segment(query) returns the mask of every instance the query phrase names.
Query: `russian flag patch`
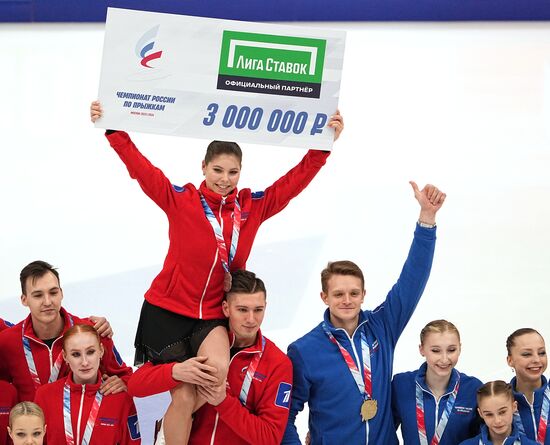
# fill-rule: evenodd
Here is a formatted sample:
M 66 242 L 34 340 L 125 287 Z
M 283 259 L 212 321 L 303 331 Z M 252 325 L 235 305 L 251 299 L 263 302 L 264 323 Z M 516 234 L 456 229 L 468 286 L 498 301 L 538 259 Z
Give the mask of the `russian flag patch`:
M 291 384 L 282 381 L 279 385 L 275 401 L 275 405 L 284 408 L 289 409 L 292 386 Z

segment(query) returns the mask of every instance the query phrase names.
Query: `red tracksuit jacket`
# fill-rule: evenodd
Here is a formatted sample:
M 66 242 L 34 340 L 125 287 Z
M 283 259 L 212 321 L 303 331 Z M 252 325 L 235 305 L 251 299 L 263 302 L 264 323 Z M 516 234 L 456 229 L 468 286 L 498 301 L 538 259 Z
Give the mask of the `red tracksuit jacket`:
M 0 332 L 6 329 L 7 329 L 12 326 L 12 324 L 8 322 L 7 322 L 1 318 L 0 319 Z
M 4 381 L 0 381 L 0 445 L 4 445 L 12 443 L 7 432 L 7 427 L 9 423 L 9 414 L 11 409 L 17 402 L 17 390 L 9 383 Z
M 85 432 L 86 426 L 96 393 L 100 386 L 101 376 L 99 375 L 97 384 L 75 384 L 72 379 L 72 374 L 53 383 L 41 386 L 36 393 L 35 401 L 44 411 L 47 427 L 46 442 L 51 445 L 66 445 L 63 411 L 63 397 L 64 386 L 67 381 L 70 389 L 72 430 L 76 445 L 80 445 Z M 95 422 L 89 445 L 128 445 L 141 444 L 137 414 L 133 399 L 125 392 L 110 394 L 103 397 Z M 77 425 L 80 418 L 80 427 Z
M 242 209 L 242 217 L 239 241 L 235 257 L 231 265 L 231 270 L 244 269 L 257 231 L 261 223 L 286 207 L 290 200 L 299 194 L 310 182 L 325 163 L 330 152 L 310 150 L 299 164 L 263 192 L 252 193 L 250 189 L 236 190 L 225 198 L 209 190 L 203 182 L 198 190 L 191 183 L 181 187 L 172 185 L 162 171 L 152 165 L 138 150 L 125 132 L 118 131 L 107 135 L 109 142 L 125 164 L 132 178 L 136 179 L 143 190 L 166 214 L 169 222 L 170 245 L 162 270 L 154 280 L 144 298 L 152 304 L 173 312 L 197 319 L 207 319 L 224 318 L 221 307 L 224 271 L 217 254 L 217 243 L 211 226 L 204 214 L 200 199 L 199 190 L 205 198 L 222 227 L 226 245 L 230 245 L 232 230 L 232 217 L 236 196 Z
M 23 321 L 0 333 L 0 379 L 13 383 L 17 390 L 19 401 L 30 401 L 34 400 L 36 388 L 27 364 L 25 356 L 22 338 Z M 36 336 L 33 330 L 31 314 L 26 318 L 24 335 L 29 339 L 32 353 L 39 378 L 42 384 L 48 383 L 52 365 L 62 351 L 63 335 L 70 326 L 70 316 L 75 324 L 94 324 L 87 318 L 82 319 L 68 313 L 62 308 L 61 313 L 65 321 L 65 325 L 62 333 L 54 342 L 51 349 L 41 340 Z M 102 337 L 101 341 L 105 350 L 101 363 L 101 370 L 110 376 L 117 375 L 127 382 L 133 370 L 125 364 L 116 350 L 111 339 Z M 58 378 L 65 377 L 70 370 L 63 359 Z
M 246 407 L 241 404 L 239 396 L 246 371 L 254 355 L 261 351 L 262 337 L 259 331 L 256 345 L 236 353 L 231 359 L 227 378 L 228 382 L 227 397 L 219 406 L 205 405 L 195 413 L 189 445 L 279 445 L 286 427 L 288 417 L 292 384 L 292 366 L 290 360 L 274 343 L 267 339 L 264 352 L 255 373 L 248 396 Z M 169 390 L 182 383 L 173 379 L 171 375 L 174 364 L 153 365 L 149 362 L 145 364 L 131 377 L 128 387 L 130 394 L 141 397 Z

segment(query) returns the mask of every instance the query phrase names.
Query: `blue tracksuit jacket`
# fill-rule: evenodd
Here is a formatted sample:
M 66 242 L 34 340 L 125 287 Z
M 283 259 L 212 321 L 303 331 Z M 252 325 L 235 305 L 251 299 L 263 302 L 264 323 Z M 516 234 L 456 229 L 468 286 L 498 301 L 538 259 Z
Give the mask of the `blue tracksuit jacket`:
M 524 394 L 516 391 L 516 377 L 513 378 L 510 383 L 514 391 L 514 397 L 517 402 L 519 415 L 514 416 L 514 421 L 519 430 L 523 430 L 525 435 L 534 441 L 536 439 L 544 395 L 544 392 L 548 384 L 547 379 L 542 375 L 542 386 L 534 392 L 534 402 L 532 406 L 525 397 Z M 550 426 L 548 426 L 544 445 L 550 445 Z
M 330 342 L 321 324 L 289 346 L 288 353 L 294 368 L 294 383 L 289 420 L 282 444 L 301 444 L 294 423 L 297 414 L 303 409 L 306 402 L 309 406 L 309 427 L 312 445 L 391 445 L 397 443 L 391 412 L 391 380 L 395 345 L 412 314 L 423 292 L 429 276 L 435 247 L 436 229 L 423 228 L 417 225 L 410 251 L 398 281 L 389 292 L 384 302 L 374 310 L 361 312 L 358 326 L 351 338 L 345 330 L 335 328 L 330 322 L 329 311 L 325 312 L 324 320 L 334 336 L 354 359 L 359 368 L 363 369 L 361 353 L 360 331 L 364 331 L 371 350 L 371 357 L 373 398 L 378 402 L 378 412 L 373 419 L 363 423 L 360 413 L 363 398 L 337 346 Z
M 488 432 L 486 425 L 482 425 L 480 434 L 474 438 L 468 439 L 460 443 L 460 445 L 493 445 L 489 437 Z M 513 445 L 519 440 L 520 445 L 539 445 L 535 441 L 530 439 L 523 435 L 521 436 L 514 425 L 511 435 L 503 442 L 503 445 Z
M 440 445 L 456 445 L 466 439 L 474 436 L 479 430 L 480 422 L 477 415 L 476 391 L 483 383 L 478 379 L 459 372 L 454 368 L 446 392 L 438 402 L 428 387 L 425 378 L 427 365 L 425 362 L 418 370 L 395 375 L 392 382 L 392 407 L 396 429 L 400 424 L 405 445 L 420 445 L 416 414 L 416 386 L 420 386 L 423 392 L 424 418 L 428 443 L 434 435 L 436 426 L 443 414 L 449 397 L 458 379 L 460 380 L 457 396 L 446 427 L 440 441 Z

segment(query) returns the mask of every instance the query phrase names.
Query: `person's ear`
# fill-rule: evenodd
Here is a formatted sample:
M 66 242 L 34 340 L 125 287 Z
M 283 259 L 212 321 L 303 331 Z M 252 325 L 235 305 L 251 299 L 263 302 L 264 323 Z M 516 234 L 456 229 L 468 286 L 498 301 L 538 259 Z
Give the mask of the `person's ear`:
M 229 318 L 229 306 L 226 300 L 223 300 L 222 303 L 222 310 L 224 314 L 225 317 Z

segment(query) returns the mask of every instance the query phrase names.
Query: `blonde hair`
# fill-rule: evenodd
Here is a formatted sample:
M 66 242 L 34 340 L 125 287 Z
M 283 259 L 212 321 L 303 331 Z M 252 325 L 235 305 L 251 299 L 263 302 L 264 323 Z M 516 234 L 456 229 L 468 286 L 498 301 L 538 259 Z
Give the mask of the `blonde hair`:
M 420 335 L 420 344 L 423 345 L 425 339 L 429 334 L 434 333 L 440 333 L 449 332 L 457 334 L 457 336 L 460 343 L 460 334 L 456 326 L 452 323 L 448 321 L 443 319 L 438 320 L 434 320 L 430 322 L 421 330 Z
M 12 428 L 14 421 L 18 418 L 22 416 L 35 416 L 40 418 L 44 426 L 45 420 L 44 414 L 40 406 L 33 402 L 28 401 L 24 401 L 19 403 L 12 408 L 9 415 L 9 425 L 10 429 Z

